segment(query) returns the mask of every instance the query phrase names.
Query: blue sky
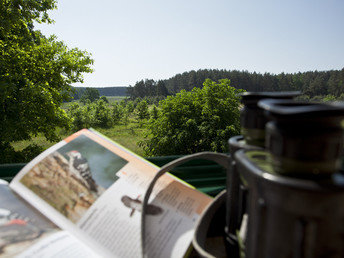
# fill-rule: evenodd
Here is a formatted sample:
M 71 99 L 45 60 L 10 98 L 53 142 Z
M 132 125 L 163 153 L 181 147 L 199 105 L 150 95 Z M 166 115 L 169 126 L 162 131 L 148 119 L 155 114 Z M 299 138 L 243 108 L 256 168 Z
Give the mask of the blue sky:
M 56 23 L 52 25 L 36 25 L 46 35 L 54 34 L 70 47 L 77 47 L 91 53 L 94 60 L 94 73 L 86 75 L 83 86 L 92 87 L 121 86 L 134 85 L 136 81 L 147 78 L 156 80 L 165 79 L 186 71 L 210 68 L 233 70 L 246 70 L 250 72 L 290 73 L 306 71 L 340 69 L 344 68 L 344 0 L 294 0 L 284 1 L 262 0 L 258 1 L 206 0 L 181 0 L 167 1 L 147 0 L 143 1 L 135 0 L 120 1 L 114 0 L 58 0 L 58 10 L 53 10 L 50 14 Z

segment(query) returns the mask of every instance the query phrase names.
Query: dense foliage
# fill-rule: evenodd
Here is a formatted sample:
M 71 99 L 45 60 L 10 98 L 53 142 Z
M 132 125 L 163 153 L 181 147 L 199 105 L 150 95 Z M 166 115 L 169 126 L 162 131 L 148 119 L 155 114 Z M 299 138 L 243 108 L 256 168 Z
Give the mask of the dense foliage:
M 72 102 L 68 110 L 68 114 L 72 121 L 72 131 L 76 131 L 85 128 L 93 127 L 100 128 L 109 128 L 116 125 L 120 123 L 126 124 L 128 121 L 128 117 L 130 116 L 137 122 L 146 121 L 150 116 L 148 105 L 148 103 L 144 100 L 139 101 L 135 106 L 133 101 L 124 101 L 120 103 L 116 103 L 110 104 L 102 98 L 100 98 L 97 100 L 92 102 L 88 100 L 82 105 L 77 102 Z
M 136 107 L 138 119 L 142 120 L 143 119 L 148 119 L 149 117 L 148 105 L 147 101 L 143 100 L 139 102 Z
M 85 88 L 85 92 L 84 90 L 83 93 L 80 99 L 81 102 L 85 104 L 88 100 L 91 102 L 93 102 L 99 99 L 100 97 L 99 91 L 97 89 L 93 88 Z
M 131 98 L 150 96 L 157 96 L 158 88 L 159 83 L 164 86 L 164 96 L 174 94 L 182 90 L 190 91 L 195 87 L 202 88 L 204 81 L 208 78 L 214 81 L 218 81 L 219 79 L 228 78 L 235 87 L 249 91 L 292 91 L 297 90 L 302 92 L 306 98 L 312 98 L 316 96 L 329 97 L 344 99 L 344 69 L 340 70 L 324 71 L 320 72 L 318 71 L 290 74 L 282 73 L 277 75 L 268 73 L 261 74 L 257 73 L 250 73 L 246 71 L 232 71 L 212 69 L 185 72 L 177 75 L 169 79 L 157 82 L 150 80 L 141 81 L 136 83 L 133 87 L 129 87 L 128 92 Z
M 188 92 L 184 90 L 174 96 L 170 96 L 159 103 L 160 113 L 157 119 L 151 119 L 148 125 L 150 132 L 149 139 L 141 143 L 148 155 L 162 155 L 187 154 L 202 151 L 214 151 L 223 152 L 227 150 L 227 140 L 232 136 L 240 134 L 240 116 L 239 112 L 240 98 L 239 93 L 243 91 L 236 89 L 230 86 L 230 80 L 226 79 L 221 80 L 217 83 L 209 79 L 204 82 L 202 89 L 196 88 Z
M 76 102 L 72 103 L 68 111 L 69 115 L 72 119 L 72 130 L 75 131 L 82 129 L 82 128 L 97 127 L 107 128 L 113 125 L 112 112 L 113 112 L 110 106 L 106 102 L 101 99 L 97 100 L 99 101 L 93 102 L 87 101 L 84 106 Z
M 82 73 L 92 72 L 90 66 L 93 62 L 88 53 L 75 48 L 69 50 L 63 42 L 58 41 L 54 36 L 47 38 L 34 28 L 33 22 L 51 22 L 46 11 L 56 8 L 56 0 L 28 0 L 24 1 L 10 0 L 0 0 L 0 118 L 0 157 L 11 151 L 9 142 L 28 139 L 41 132 L 48 140 L 56 140 L 55 127 L 69 127 L 70 120 L 60 105 L 69 98 L 72 83 L 83 81 Z

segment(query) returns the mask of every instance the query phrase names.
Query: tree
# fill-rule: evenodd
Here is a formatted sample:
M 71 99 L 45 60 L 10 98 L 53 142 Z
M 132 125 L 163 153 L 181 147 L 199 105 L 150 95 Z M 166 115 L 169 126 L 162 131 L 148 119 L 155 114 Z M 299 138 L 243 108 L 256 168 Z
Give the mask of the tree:
M 105 103 L 109 103 L 108 98 L 107 100 L 106 96 L 102 96 L 99 98 L 105 102 Z M 99 92 L 99 91 L 98 90 L 98 92 Z
M 159 80 L 156 86 L 156 95 L 159 96 L 167 96 L 169 93 L 165 85 L 164 81 L 160 80 Z
M 56 140 L 55 127 L 61 127 L 68 128 L 70 121 L 64 110 L 60 107 L 63 101 L 70 99 L 72 89 L 70 84 L 83 81 L 82 74 L 92 72 L 90 67 L 93 62 L 88 53 L 75 48 L 69 50 L 63 42 L 58 41 L 54 36 L 47 38 L 34 28 L 33 21 L 51 23 L 47 11 L 56 8 L 56 0 L 35 0 L 17 1 L 1 0 L 0 9 L 0 92 L 0 150 L 11 148 L 9 142 L 29 139 L 34 135 L 41 133 L 49 140 Z
M 135 105 L 133 101 L 129 101 L 125 104 L 127 105 L 125 106 L 128 112 L 130 113 L 134 112 L 135 109 Z
M 227 140 L 232 136 L 240 134 L 240 115 L 239 111 L 240 101 L 240 97 L 239 93 L 244 92 L 230 86 L 230 80 L 227 79 L 219 80 L 219 84 L 208 79 L 204 83 L 202 89 L 196 87 L 190 92 L 183 90 L 174 96 L 170 96 L 160 102 L 159 106 L 160 110 L 159 117 L 155 120 L 149 120 L 149 139 L 141 143 L 147 155 L 168 155 L 187 154 L 202 151 L 217 151 L 222 152 L 227 151 Z
M 69 116 L 70 117 L 72 121 L 71 128 L 74 132 L 75 131 L 85 128 L 89 128 L 92 124 L 94 120 L 93 109 L 90 104 L 91 103 L 87 103 L 85 106 L 81 106 L 77 103 L 75 102 L 70 105 L 68 112 Z
M 342 86 L 344 81 L 343 74 L 344 69 L 340 70 L 323 71 L 321 72 L 317 71 L 289 74 L 281 73 L 276 75 L 267 73 L 263 74 L 253 72 L 232 70 L 232 71 L 213 69 L 202 69 L 204 70 L 191 71 L 176 75 L 166 80 L 162 80 L 155 82 L 152 80 L 142 80 L 136 83 L 133 87 L 129 87 L 127 91 L 131 99 L 151 97 L 150 100 L 156 100 L 156 97 L 162 97 L 180 92 L 183 89 L 190 91 L 193 87 L 203 88 L 203 82 L 208 78 L 214 81 L 221 79 L 228 78 L 235 87 L 249 91 L 301 91 L 302 93 L 311 97 L 330 94 L 339 97 L 344 91 Z
M 123 116 L 124 110 L 123 106 L 120 105 L 116 103 L 114 105 L 113 103 L 111 115 L 112 116 L 112 120 L 114 124 L 118 124 L 121 119 Z
M 98 126 L 103 128 L 107 128 L 111 126 L 112 124 L 111 110 L 110 109 L 108 105 L 104 100 L 100 99 L 98 101 L 94 103 L 94 117 L 95 121 L 94 122 L 95 126 Z
M 138 118 L 141 120 L 149 118 L 148 104 L 146 100 L 141 100 L 143 101 L 140 101 L 137 105 L 136 109 Z
M 151 119 L 155 119 L 154 120 L 158 118 L 158 110 L 155 104 L 154 106 L 153 104 L 150 114 Z
M 91 100 L 89 101 L 93 102 L 97 100 L 100 98 L 99 91 L 97 89 L 93 88 L 86 88 L 81 97 L 80 101 L 85 104 L 86 100 Z

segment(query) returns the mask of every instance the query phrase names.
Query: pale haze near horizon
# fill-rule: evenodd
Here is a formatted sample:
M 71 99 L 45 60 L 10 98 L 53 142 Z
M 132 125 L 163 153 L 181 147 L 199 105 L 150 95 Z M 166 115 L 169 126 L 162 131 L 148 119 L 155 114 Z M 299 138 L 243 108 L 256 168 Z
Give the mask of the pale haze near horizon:
M 84 83 L 74 85 L 88 87 L 129 86 L 143 79 L 168 79 L 176 74 L 192 70 L 205 69 L 245 70 L 252 72 L 277 74 L 282 72 L 291 73 L 310 71 L 338 70 L 344 68 L 344 1 L 338 0 L 319 1 L 302 0 L 278 1 L 267 0 L 257 1 L 196 1 L 192 0 L 184 1 L 124 1 L 58 0 L 58 9 L 50 12 L 50 16 L 55 20 L 55 24 L 35 26 L 46 35 L 54 34 L 70 48 L 77 47 L 92 53 L 94 73 L 84 75 Z

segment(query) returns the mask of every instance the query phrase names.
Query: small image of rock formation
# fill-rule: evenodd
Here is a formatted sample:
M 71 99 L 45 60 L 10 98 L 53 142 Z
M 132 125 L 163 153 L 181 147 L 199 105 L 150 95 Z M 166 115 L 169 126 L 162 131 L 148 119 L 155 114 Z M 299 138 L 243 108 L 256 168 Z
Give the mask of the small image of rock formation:
M 92 176 L 87 160 L 77 151 L 66 152 L 67 158 L 57 151 L 48 156 L 29 171 L 21 180 L 21 182 L 62 214 L 73 222 L 77 222 L 85 213 L 89 208 L 105 190 L 103 187 L 97 184 Z

